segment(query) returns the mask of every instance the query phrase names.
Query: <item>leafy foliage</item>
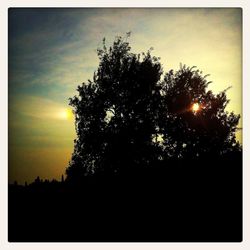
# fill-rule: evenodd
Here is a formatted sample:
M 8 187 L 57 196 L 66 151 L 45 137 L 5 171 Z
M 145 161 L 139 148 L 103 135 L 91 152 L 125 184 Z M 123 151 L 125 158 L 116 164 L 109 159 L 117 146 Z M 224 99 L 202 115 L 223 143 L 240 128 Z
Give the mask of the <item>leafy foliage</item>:
M 209 83 L 199 70 L 183 66 L 175 73 L 172 69 L 161 78 L 163 72 L 159 57 L 151 56 L 151 50 L 139 55 L 132 53 L 127 38 L 117 37 L 111 47 L 107 48 L 104 38 L 102 48 L 97 49 L 97 53 L 100 61 L 98 69 L 94 74 L 93 79 L 77 87 L 78 95 L 70 99 L 70 104 L 74 109 L 77 138 L 75 141 L 74 150 L 70 164 L 66 171 L 68 179 L 81 179 L 84 175 L 99 174 L 107 174 L 111 175 L 157 164 L 157 162 L 171 158 L 194 158 L 209 154 L 222 154 L 240 150 L 240 144 L 236 142 L 235 135 L 240 116 L 224 111 L 229 101 L 226 96 L 226 90 L 216 95 L 206 89 Z M 194 103 L 198 103 L 200 108 L 196 113 L 191 108 Z
M 93 80 L 78 87 L 79 96 L 76 96 L 69 101 L 74 108 L 76 120 L 76 130 L 78 138 L 75 142 L 75 147 L 70 168 L 66 171 L 69 177 L 72 171 L 79 171 L 78 176 L 99 172 L 111 173 L 115 173 L 119 170 L 121 171 L 127 166 L 139 166 L 142 164 L 148 165 L 154 156 L 150 153 L 156 145 L 152 144 L 151 136 L 155 131 L 155 125 L 158 119 L 157 115 L 158 103 L 160 99 L 160 88 L 158 85 L 162 71 L 161 66 L 158 59 L 151 56 L 150 52 L 142 56 L 131 53 L 129 44 L 119 36 L 114 42 L 113 46 L 107 49 L 103 39 L 103 48 L 97 50 L 100 61 L 99 68 L 94 74 Z
M 203 77 L 201 72 L 194 67 L 190 68 L 183 65 L 175 74 L 172 70 L 167 73 L 162 84 L 162 97 L 165 109 L 164 115 L 162 117 L 162 130 L 165 149 L 165 153 L 168 157 L 173 156 L 180 158 L 193 158 L 210 154 L 216 155 L 220 155 L 234 151 L 240 151 L 240 146 L 236 139 L 235 134 L 240 117 L 240 115 L 235 115 L 233 112 L 229 113 L 225 109 L 229 101 L 226 96 L 227 89 L 221 92 L 217 95 L 213 94 L 211 90 L 207 91 L 209 83 L 206 79 L 207 75 Z M 192 108 L 193 103 L 199 106 L 199 110 L 195 111 Z

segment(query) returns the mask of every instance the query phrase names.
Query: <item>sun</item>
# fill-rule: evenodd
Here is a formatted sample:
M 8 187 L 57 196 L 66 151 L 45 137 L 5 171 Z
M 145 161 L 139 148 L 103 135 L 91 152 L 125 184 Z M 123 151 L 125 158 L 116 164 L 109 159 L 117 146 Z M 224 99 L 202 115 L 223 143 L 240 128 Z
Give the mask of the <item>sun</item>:
M 71 120 L 73 117 L 73 113 L 71 109 L 67 108 L 65 109 L 64 109 L 61 111 L 60 111 L 59 115 L 60 119 L 65 120 Z
M 192 106 L 192 111 L 195 112 L 199 111 L 200 109 L 200 105 L 198 103 L 194 103 Z

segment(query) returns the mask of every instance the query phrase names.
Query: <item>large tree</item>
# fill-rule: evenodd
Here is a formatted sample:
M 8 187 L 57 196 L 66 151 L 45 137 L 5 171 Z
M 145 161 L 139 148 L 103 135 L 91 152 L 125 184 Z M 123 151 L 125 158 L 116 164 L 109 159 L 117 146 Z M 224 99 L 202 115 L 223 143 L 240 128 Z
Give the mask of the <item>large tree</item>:
M 104 39 L 102 48 L 97 50 L 100 62 L 98 69 L 94 74 L 93 80 L 78 86 L 79 95 L 74 97 L 70 101 L 70 105 L 74 108 L 77 139 L 75 140 L 74 151 L 67 173 L 69 178 L 73 177 L 96 173 L 108 173 L 112 174 L 124 171 L 129 168 L 150 165 L 156 158 L 156 151 L 160 147 L 152 142 L 152 136 L 155 135 L 159 112 L 158 111 L 161 98 L 159 81 L 162 73 L 162 69 L 158 58 L 151 56 L 150 51 L 143 55 L 139 55 L 131 53 L 129 43 L 121 37 L 117 37 L 112 46 L 108 50 Z
M 239 120 L 239 116 L 225 111 L 228 101 L 225 90 L 216 95 L 207 89 L 209 83 L 199 70 L 183 66 L 176 72 L 169 70 L 162 79 L 162 67 L 159 59 L 151 55 L 151 50 L 144 54 L 133 54 L 126 38 L 117 37 L 111 47 L 107 48 L 104 38 L 102 48 L 98 49 L 97 53 L 100 61 L 98 69 L 94 74 L 93 79 L 77 87 L 78 95 L 70 99 L 70 105 L 74 108 L 77 138 L 74 145 L 74 150 L 70 164 L 67 170 L 67 179 L 81 179 L 84 175 L 99 174 L 114 174 L 134 170 L 140 167 L 154 166 L 157 161 L 172 158 L 195 158 L 210 154 L 223 154 L 241 149 L 236 141 L 235 134 Z

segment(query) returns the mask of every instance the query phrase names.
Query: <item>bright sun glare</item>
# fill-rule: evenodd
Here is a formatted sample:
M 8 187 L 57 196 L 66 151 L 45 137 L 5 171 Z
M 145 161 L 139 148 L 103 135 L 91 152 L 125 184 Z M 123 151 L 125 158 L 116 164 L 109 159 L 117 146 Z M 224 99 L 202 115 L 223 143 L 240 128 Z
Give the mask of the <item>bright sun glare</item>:
M 197 112 L 200 108 L 200 105 L 198 103 L 194 103 L 192 106 L 192 108 L 193 112 Z
M 59 113 L 60 119 L 64 120 L 68 120 L 72 119 L 73 115 L 72 110 L 68 108 L 63 110 Z

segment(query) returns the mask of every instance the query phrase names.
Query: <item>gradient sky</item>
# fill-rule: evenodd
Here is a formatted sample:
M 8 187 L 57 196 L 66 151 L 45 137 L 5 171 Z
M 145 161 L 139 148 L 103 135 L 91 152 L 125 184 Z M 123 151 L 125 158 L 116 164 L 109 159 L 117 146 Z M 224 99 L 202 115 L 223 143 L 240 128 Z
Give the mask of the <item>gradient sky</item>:
M 242 15 L 241 9 L 143 9 L 9 9 L 9 16 L 9 179 L 10 183 L 16 180 L 21 183 L 25 181 L 31 182 L 38 174 L 41 178 L 58 179 L 64 174 L 73 150 L 73 141 L 75 137 L 74 122 L 73 117 L 67 117 L 66 112 L 68 108 L 68 98 L 77 94 L 76 89 L 77 85 L 91 78 L 98 65 L 96 50 L 101 44 L 102 38 L 106 37 L 107 43 L 111 44 L 116 35 L 125 35 L 127 31 L 132 31 L 130 42 L 133 53 L 146 52 L 150 47 L 154 48 L 153 54 L 160 57 L 165 72 L 171 69 L 178 70 L 180 63 L 190 66 L 195 65 L 206 74 L 210 74 L 209 80 L 213 81 L 209 88 L 216 94 L 229 86 L 233 86 L 227 93 L 230 100 L 227 110 L 242 115 L 241 106 L 242 102 L 241 95 L 242 78 L 241 73 Z M 241 133 L 237 132 L 237 138 L 241 143 Z

